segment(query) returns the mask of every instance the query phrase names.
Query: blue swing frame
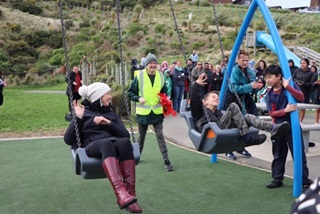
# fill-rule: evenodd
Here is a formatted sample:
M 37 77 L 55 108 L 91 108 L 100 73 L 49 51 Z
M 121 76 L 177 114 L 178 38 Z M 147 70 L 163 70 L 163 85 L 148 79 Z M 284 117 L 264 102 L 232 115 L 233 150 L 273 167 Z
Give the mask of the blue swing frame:
M 221 94 L 224 94 L 225 86 L 226 86 L 228 77 L 231 75 L 232 69 L 243 40 L 250 23 L 258 6 L 263 16 L 272 37 L 273 41 L 275 45 L 276 53 L 278 56 L 282 70 L 283 78 L 288 79 L 291 75 L 288 64 L 288 60 L 285 54 L 282 42 L 279 34 L 271 14 L 268 8 L 263 0 L 253 0 L 250 6 L 240 29 L 230 56 L 227 68 L 227 72 L 225 74 L 222 87 Z M 291 126 L 292 132 L 294 156 L 294 175 L 293 196 L 298 197 L 302 192 L 302 152 L 301 135 L 300 124 L 297 111 L 290 112 Z M 296 101 L 289 92 L 286 92 L 289 103 L 296 104 Z M 225 97 L 221 96 L 220 99 L 220 104 L 219 109 L 223 105 Z M 293 86 L 293 82 L 291 80 L 289 85 Z

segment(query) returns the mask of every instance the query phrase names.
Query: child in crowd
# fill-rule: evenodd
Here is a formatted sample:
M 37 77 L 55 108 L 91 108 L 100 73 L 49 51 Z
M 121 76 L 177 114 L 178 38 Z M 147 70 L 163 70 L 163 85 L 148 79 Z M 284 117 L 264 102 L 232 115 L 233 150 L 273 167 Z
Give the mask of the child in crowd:
M 270 115 L 273 119 L 276 124 L 287 122 L 290 124 L 290 112 L 297 110 L 297 105 L 290 104 L 287 99 L 286 92 L 287 90 L 297 101 L 302 102 L 304 99 L 304 95 L 301 91 L 298 85 L 294 83 L 294 88 L 289 85 L 290 78 L 286 79 L 282 78 L 282 73 L 280 67 L 275 65 L 271 65 L 267 67 L 264 75 L 266 82 L 271 88 L 266 96 L 267 109 L 268 109 Z M 272 152 L 274 158 L 272 162 L 272 178 L 274 179 L 271 183 L 267 185 L 267 188 L 275 188 L 283 186 L 283 182 L 285 170 L 285 165 L 288 149 L 289 148 L 293 158 L 293 147 L 292 134 L 290 128 L 281 139 L 274 140 L 272 146 Z M 308 188 L 313 182 L 308 178 L 309 174 L 302 136 L 301 136 L 302 156 L 303 180 L 303 188 Z
M 170 70 L 168 69 L 167 68 L 164 72 L 164 79 L 167 89 L 167 90 L 166 94 L 169 99 L 173 98 L 172 97 L 172 80 L 170 74 Z
M 196 122 L 196 128 L 200 133 L 202 130 L 204 125 L 208 122 L 202 107 L 202 102 L 205 106 L 209 116 L 210 122 L 216 122 L 218 126 L 222 129 L 234 128 L 238 128 L 240 133 L 242 142 L 244 147 L 255 145 L 261 145 L 266 139 L 268 137 L 264 134 L 257 134 L 249 132 L 249 126 L 252 126 L 261 130 L 271 132 L 271 139 L 281 139 L 283 135 L 289 128 L 289 124 L 286 122 L 280 124 L 274 125 L 269 122 L 261 120 L 256 116 L 251 114 L 247 114 L 243 115 L 239 107 L 236 103 L 231 103 L 224 114 L 219 110 L 217 109 L 219 104 L 219 95 L 217 91 L 212 91 L 208 93 L 202 97 L 203 93 L 202 87 L 206 84 L 207 77 L 203 72 L 197 80 L 193 83 L 191 93 L 191 101 L 190 105 L 193 118 Z

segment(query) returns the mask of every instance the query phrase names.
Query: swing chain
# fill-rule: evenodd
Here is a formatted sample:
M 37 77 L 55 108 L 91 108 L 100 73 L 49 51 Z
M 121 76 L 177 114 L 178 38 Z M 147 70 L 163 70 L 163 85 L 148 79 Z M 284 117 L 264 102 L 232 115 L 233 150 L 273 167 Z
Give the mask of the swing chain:
M 62 37 L 63 42 L 64 52 L 66 63 L 66 67 L 67 77 L 68 87 L 67 92 L 68 90 L 69 100 L 70 104 L 72 113 L 74 126 L 76 135 L 76 137 L 78 148 L 81 148 L 81 142 L 78 125 L 73 103 L 72 83 L 72 82 L 70 78 L 70 73 L 71 73 L 69 61 L 68 56 L 68 52 L 66 35 L 65 24 L 63 14 L 63 8 L 62 1 L 60 0 L 58 1 L 58 5 L 61 23 Z
M 224 52 L 223 48 L 221 34 L 218 19 L 216 9 L 214 4 L 214 0 L 211 0 L 214 13 L 216 27 L 219 41 L 220 48 L 222 56 L 222 61 L 224 57 Z M 226 71 L 225 74 L 225 78 L 227 78 L 228 83 L 231 87 L 232 91 L 234 94 L 236 98 L 239 103 L 240 107 L 245 115 L 247 113 L 246 110 L 242 104 L 242 102 L 239 96 L 236 92 L 234 86 L 235 85 L 232 85 L 228 76 L 228 71 Z M 227 95 L 227 90 L 224 90 L 224 99 Z
M 170 7 L 172 14 L 175 26 L 175 30 L 177 33 L 180 44 L 180 45 L 185 62 L 187 61 L 187 59 L 184 46 L 183 45 L 180 33 L 181 33 L 179 29 L 176 17 L 173 6 L 172 1 L 173 0 L 169 0 L 170 6 Z M 188 77 L 189 81 L 189 84 L 187 96 L 185 104 L 185 109 L 187 109 L 190 98 L 191 88 L 192 80 L 191 75 L 190 73 Z
M 235 89 L 234 85 L 232 85 L 230 79 L 226 79 L 228 80 L 228 83 L 231 87 L 231 91 L 232 89 L 231 94 L 232 92 L 235 96 L 237 100 L 244 115 L 248 113 L 247 112 L 244 105 L 243 106 L 242 101 L 239 96 Z
M 212 5 L 214 14 L 216 27 L 218 36 L 219 43 L 222 56 L 222 61 L 224 57 L 224 52 L 222 42 L 221 34 L 218 20 L 216 9 L 214 4 L 214 0 L 212 0 Z
M 169 0 L 170 6 L 171 11 L 173 16 L 175 27 L 175 29 L 177 33 L 180 44 L 181 49 L 184 57 L 185 63 L 187 60 L 185 50 L 185 49 L 183 45 L 181 37 L 181 33 L 179 29 L 176 17 L 173 6 L 172 1 L 173 0 Z
M 122 84 L 122 95 L 126 110 L 128 117 L 132 139 L 133 142 L 136 142 L 133 126 L 131 118 L 131 112 L 129 107 L 128 98 L 126 91 L 124 90 L 125 80 L 124 66 L 123 59 L 122 41 L 121 32 L 120 13 L 120 7 L 119 0 L 116 0 L 116 7 L 117 19 L 118 37 L 119 46 L 120 60 L 120 68 Z

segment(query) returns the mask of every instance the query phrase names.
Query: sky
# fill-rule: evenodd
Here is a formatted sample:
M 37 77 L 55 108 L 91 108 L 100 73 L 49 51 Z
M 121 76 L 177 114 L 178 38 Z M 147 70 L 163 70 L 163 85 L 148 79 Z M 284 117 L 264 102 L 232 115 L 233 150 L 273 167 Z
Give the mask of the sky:
M 267 6 L 270 7 L 280 6 L 284 9 L 290 8 L 305 7 L 310 7 L 311 1 L 312 0 L 265 0 Z

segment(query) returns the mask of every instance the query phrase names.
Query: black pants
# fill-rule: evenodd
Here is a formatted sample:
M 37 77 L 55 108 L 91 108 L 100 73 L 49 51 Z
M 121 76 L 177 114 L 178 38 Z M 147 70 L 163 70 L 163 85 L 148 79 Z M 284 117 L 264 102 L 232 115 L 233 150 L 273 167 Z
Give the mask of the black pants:
M 290 150 L 292 158 L 294 159 L 293 154 L 293 147 L 292 134 L 290 130 L 283 138 L 283 139 L 276 141 L 273 142 L 272 147 L 272 151 L 274 159 L 273 158 L 272 165 L 272 177 L 275 179 L 283 180 L 284 179 L 285 167 L 286 159 L 288 151 L 288 149 Z M 303 139 L 301 139 L 302 147 L 302 163 L 303 183 L 304 183 L 308 181 L 309 171 L 307 166 L 307 162 L 306 157 L 304 146 Z
M 127 160 L 132 160 L 134 159 L 133 152 L 133 148 L 129 138 L 125 138 L 115 139 L 104 138 L 104 139 L 97 140 L 90 143 L 85 147 L 88 156 L 91 157 L 102 158 L 102 161 L 103 160 L 109 157 L 114 157 L 118 158 L 120 163 L 121 162 Z

